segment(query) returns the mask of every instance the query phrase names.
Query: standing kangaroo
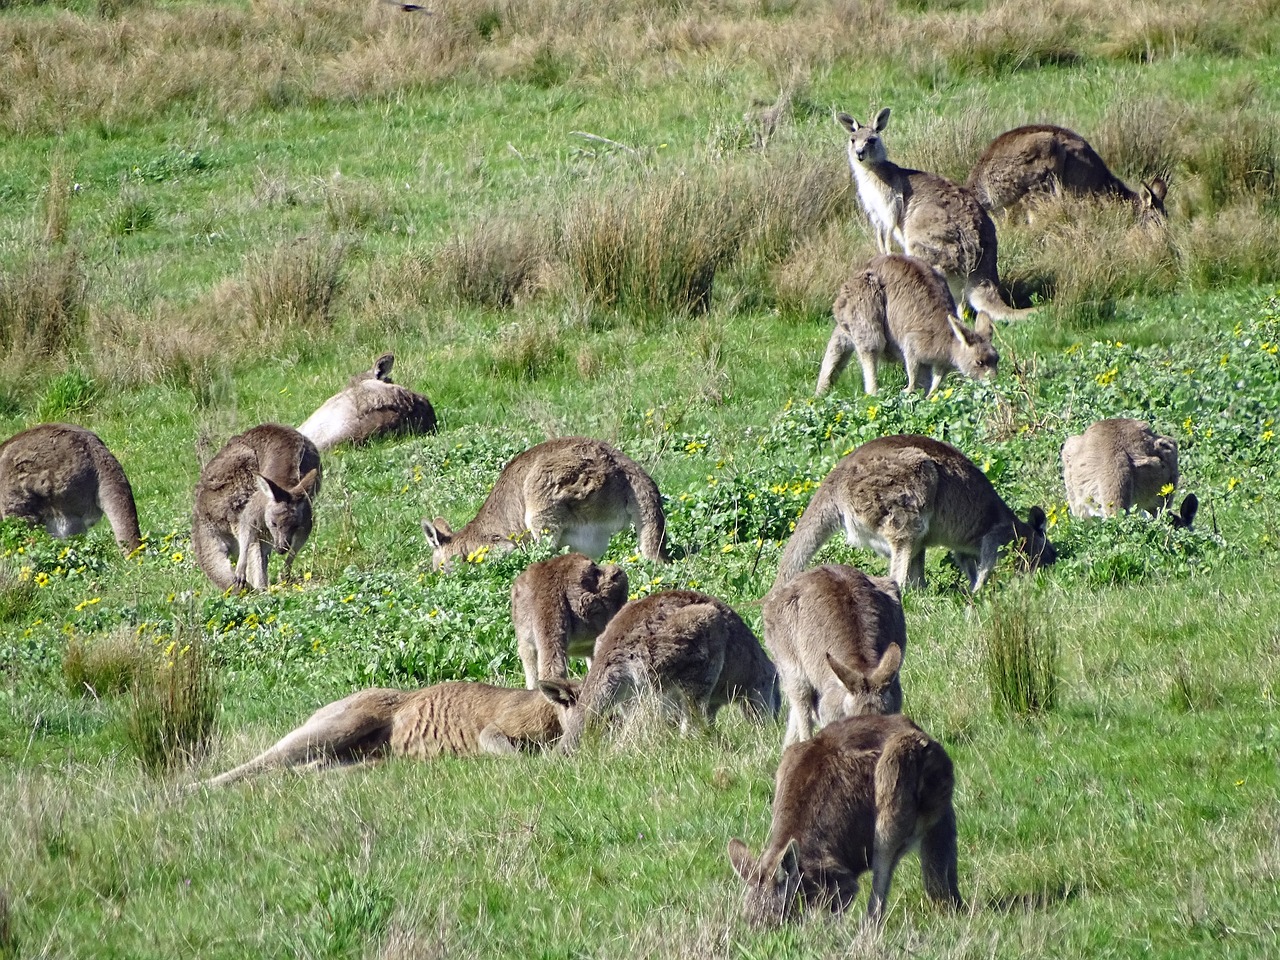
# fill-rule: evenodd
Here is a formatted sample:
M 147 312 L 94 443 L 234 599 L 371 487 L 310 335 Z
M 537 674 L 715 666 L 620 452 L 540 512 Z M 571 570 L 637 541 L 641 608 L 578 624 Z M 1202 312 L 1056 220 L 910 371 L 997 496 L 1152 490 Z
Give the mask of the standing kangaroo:
M 732 700 L 741 700 L 746 710 L 757 715 L 775 716 L 779 707 L 777 673 L 752 631 L 733 609 L 717 598 L 691 590 L 671 590 L 652 594 L 626 604 L 600 636 L 577 702 L 569 712 L 559 750 L 569 753 L 576 749 L 587 726 L 605 716 L 612 708 L 644 692 L 655 691 L 669 709 L 680 716 L 682 729 L 687 730 L 691 722 L 712 724 L 719 709 Z
M 862 368 L 865 393 L 877 394 L 876 366 L 887 356 L 904 361 L 908 379 L 907 391 L 914 391 L 927 370 L 930 374 L 929 394 L 935 393 L 951 368 L 976 379 L 995 375 L 999 357 L 992 343 L 993 331 L 990 316 L 981 312 L 973 329 L 966 327 L 958 317 L 953 298 L 943 278 L 927 264 L 915 258 L 898 255 L 880 255 L 871 259 L 863 269 L 855 271 L 841 288 L 833 307 L 835 327 L 826 351 L 816 389 L 819 396 L 826 392 L 847 364 L 851 354 L 856 351 Z
M 613 534 L 634 522 L 642 555 L 655 562 L 669 563 L 665 540 L 665 518 L 658 486 L 636 462 L 605 442 L 582 437 L 552 439 L 522 452 L 507 463 L 488 497 L 473 519 L 455 533 L 443 518 L 422 521 L 423 531 L 433 547 L 433 568 L 438 569 L 483 547 L 503 551 L 514 549 L 513 538 L 528 530 L 536 540 L 545 534 L 556 544 L 598 559 L 605 551 Z
M 956 302 L 968 302 L 978 312 L 984 311 L 998 319 L 1017 319 L 1033 311 L 1013 309 L 1004 300 L 999 290 L 996 226 L 971 191 L 935 174 L 901 167 L 889 161 L 881 134 L 889 122 L 890 108 L 883 108 L 870 126 L 861 124 L 849 114 L 839 113 L 836 120 L 850 133 L 848 160 L 860 201 L 875 230 L 880 253 L 891 253 L 895 241 L 905 254 L 923 259 L 944 274 Z
M 423 760 L 444 754 L 467 756 L 485 753 L 504 755 L 546 746 L 560 738 L 565 711 L 575 700 L 578 684 L 568 681 L 548 681 L 535 691 L 498 687 L 476 682 L 446 682 L 418 690 L 365 689 L 317 710 L 308 720 L 258 756 L 206 782 L 205 786 L 221 786 L 272 768 L 355 764 L 397 755 Z
M 1061 449 L 1064 481 L 1072 514 L 1078 517 L 1112 516 L 1135 507 L 1153 514 L 1170 507 L 1173 491 L 1179 481 L 1177 440 L 1156 434 L 1145 421 L 1117 418 L 1097 421 L 1088 427 L 1083 434 L 1069 437 Z M 1198 507 L 1198 499 L 1192 494 L 1187 497 L 1174 521 L 1177 526 L 1190 528 Z
M 285 555 L 283 578 L 288 579 L 294 557 L 307 541 L 312 527 L 312 499 L 319 493 L 322 473 L 319 454 L 314 443 L 293 428 L 276 424 L 264 424 L 231 438 L 203 469 L 194 495 L 192 549 L 204 573 L 220 590 L 252 588 L 266 590 L 268 583 L 268 558 L 272 549 Z M 238 558 L 233 569 L 229 560 L 233 553 Z
M 372 438 L 392 433 L 407 434 L 435 433 L 437 425 L 434 409 L 427 398 L 393 382 L 390 377 L 395 355 L 387 353 L 377 359 L 371 369 L 355 374 L 344 389 L 327 400 L 298 428 L 299 432 L 311 439 L 321 452 L 344 442 L 363 443 Z
M 924 551 L 931 546 L 945 547 L 968 578 L 973 593 L 982 587 L 997 562 L 999 547 L 1017 539 L 1028 568 L 1054 563 L 1057 552 L 1047 538 L 1045 513 L 1033 506 L 1026 523 L 1017 518 L 976 464 L 950 444 L 920 435 L 892 435 L 870 440 L 842 459 L 822 482 L 798 522 L 781 560 L 775 588 L 793 579 L 841 525 L 851 545 L 870 549 L 890 559 L 890 576 L 901 587 L 924 585 Z
M 582 554 L 572 553 L 533 563 L 516 577 L 511 590 L 512 616 L 527 687 L 535 690 L 540 680 L 567 678 L 567 657 L 572 656 L 591 657 L 596 640 L 628 599 L 628 578 L 623 568 L 612 564 L 601 567 Z
M 963 903 L 958 886 L 956 821 L 953 806 L 954 770 L 945 750 L 905 716 L 861 716 L 832 723 L 809 740 L 787 747 L 777 770 L 770 840 L 757 861 L 739 838 L 729 841 L 729 862 L 747 885 L 743 913 L 755 924 L 778 924 L 794 918 L 807 905 L 823 905 L 838 913 L 848 908 L 857 894 L 859 876 L 873 872 L 866 916 L 875 923 L 881 920 L 896 865 L 909 850 L 919 848 L 924 889 L 929 899 L 961 910 Z
M 765 645 L 776 661 L 782 690 L 791 705 L 784 746 L 811 738 L 815 720 L 824 725 L 836 720 L 867 714 L 891 714 L 901 712 L 903 700 L 899 674 L 907 638 L 898 585 L 888 578 L 873 578 L 850 566 L 824 565 L 800 574 L 768 595 L 763 606 Z
M 64 538 L 82 534 L 106 515 L 119 546 L 128 554 L 142 543 L 132 487 L 119 463 L 97 435 L 79 426 L 53 423 L 39 425 L 17 434 L 0 445 L 0 518 L 19 517 L 34 525 L 43 524 L 51 536 Z
M 1166 182 L 1158 177 L 1134 191 L 1112 173 L 1102 159 L 1085 139 L 1069 129 L 1051 125 L 1027 125 L 1003 132 L 990 143 L 971 171 L 967 185 L 988 212 L 996 214 L 1023 203 L 1064 193 L 1085 197 L 1108 198 L 1128 203 L 1142 222 L 1159 222 L 1165 218 Z

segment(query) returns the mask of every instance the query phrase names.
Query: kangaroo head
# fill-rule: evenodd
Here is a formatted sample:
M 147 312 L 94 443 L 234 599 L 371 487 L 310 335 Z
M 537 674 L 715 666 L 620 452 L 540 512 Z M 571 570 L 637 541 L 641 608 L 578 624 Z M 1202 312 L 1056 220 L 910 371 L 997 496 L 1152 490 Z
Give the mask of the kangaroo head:
M 977 379 L 983 379 L 996 375 L 999 355 L 992 343 L 994 332 L 990 315 L 980 311 L 973 329 L 968 329 L 955 315 L 948 315 L 947 320 L 956 342 L 955 348 L 952 352 L 952 358 L 958 370 L 965 375 Z
M 851 138 L 848 149 L 850 162 L 860 164 L 874 164 L 887 160 L 887 151 L 879 134 L 886 128 L 890 114 L 890 108 L 886 107 L 879 111 L 872 125 L 862 125 L 849 114 L 841 113 L 837 115 L 837 122 L 849 132 Z
M 1026 522 L 1014 518 L 1014 538 L 1019 559 L 1019 568 L 1025 572 L 1055 563 L 1057 558 L 1056 549 L 1047 536 L 1047 518 L 1042 508 L 1034 506 L 1028 511 L 1028 518 Z
M 538 687 L 541 692 L 555 707 L 562 731 L 566 727 L 570 712 L 577 703 L 581 690 L 581 682 L 573 679 L 547 679 L 539 681 Z
M 734 869 L 747 885 L 743 906 L 743 915 L 748 922 L 757 926 L 776 926 L 794 917 L 798 912 L 800 904 L 801 875 L 798 844 L 793 837 L 779 853 L 767 860 L 763 855 L 758 862 L 741 840 L 734 838 L 728 843 L 728 857 Z
M 432 570 L 449 569 L 454 559 L 459 556 L 465 557 L 483 548 L 504 553 L 515 549 L 516 543 L 510 538 L 495 534 L 478 534 L 471 530 L 455 532 L 443 517 L 437 517 L 433 520 L 425 518 L 421 522 L 424 535 L 433 548 Z
M 1140 183 L 1138 193 L 1139 197 L 1140 215 L 1144 221 L 1163 222 L 1167 216 L 1164 200 L 1167 194 L 1167 182 L 1162 178 L 1156 177 L 1149 183 Z
M 887 647 L 875 669 L 866 675 L 828 653 L 826 657 L 829 666 L 846 691 L 840 712 L 843 717 L 890 714 L 900 712 L 902 696 L 899 677 L 902 661 L 902 648 L 893 642 Z
M 303 476 L 295 486 L 287 488 L 262 475 L 256 477 L 257 488 L 267 498 L 263 514 L 265 527 L 275 551 L 284 554 L 295 554 L 308 539 L 312 527 L 313 519 L 311 499 L 318 479 L 318 472 L 313 469 Z

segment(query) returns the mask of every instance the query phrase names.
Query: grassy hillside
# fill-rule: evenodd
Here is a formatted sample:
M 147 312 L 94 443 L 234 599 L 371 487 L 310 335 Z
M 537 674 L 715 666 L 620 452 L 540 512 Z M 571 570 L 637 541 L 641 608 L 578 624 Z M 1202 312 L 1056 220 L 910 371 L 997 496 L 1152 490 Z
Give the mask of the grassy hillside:
M 1280 18 L 1274 4 L 950 2 L 433 3 L 431 16 L 405 14 L 389 3 L 0 2 L 0 438 L 45 420 L 82 423 L 107 441 L 134 483 L 146 547 L 123 559 L 105 525 L 65 543 L 8 520 L 0 530 L 0 847 L 0 956 L 885 956 L 1265 956 L 1280 943 L 1280 604 L 1280 350 L 1275 249 L 1280 248 Z M 610 548 L 637 593 L 686 585 L 726 598 L 754 625 L 791 525 L 836 460 L 865 440 L 896 431 L 945 436 L 980 464 L 1013 507 L 1045 506 L 1060 562 L 1032 578 L 1003 565 L 978 599 L 941 555 L 928 558 L 929 588 L 906 596 L 905 708 L 955 759 L 964 914 L 937 913 L 924 901 L 914 857 L 899 868 L 883 932 L 861 931 L 858 915 L 761 933 L 738 921 L 739 883 L 724 854 L 730 836 L 763 845 L 783 724 L 756 725 L 726 710 L 713 736 L 682 739 L 658 725 L 564 758 L 456 760 L 262 781 L 208 794 L 181 788 L 250 757 L 323 703 L 367 685 L 413 686 L 456 677 L 521 682 L 509 612 L 510 580 L 545 547 L 432 573 L 421 517 L 469 518 L 510 456 L 553 435 L 586 434 L 615 443 L 650 470 L 664 493 L 676 562 L 662 569 L 638 558 L 629 531 Z M 980 384 L 953 378 L 936 398 L 901 395 L 902 370 L 883 369 L 880 397 L 865 398 L 855 369 L 825 399 L 811 400 L 838 284 L 875 249 L 853 195 L 834 108 L 866 119 L 892 105 L 886 140 L 893 160 L 962 179 L 991 137 L 1022 122 L 1057 122 L 1083 133 L 1125 181 L 1169 179 L 1167 228 L 1136 228 L 1125 212 L 1065 201 L 999 226 L 1001 277 L 1017 302 L 1042 304 L 1034 319 L 997 328 L 1000 377 Z M 296 424 L 384 350 L 396 352 L 396 379 L 429 395 L 443 421 L 439 435 L 328 452 L 314 535 L 294 566 L 300 580 L 258 596 L 220 597 L 190 556 L 190 496 L 201 466 L 230 435 L 267 420 Z M 1140 416 L 1179 441 L 1183 483 L 1203 504 L 1193 532 L 1140 516 L 1090 524 L 1068 516 L 1057 453 L 1065 437 L 1103 416 Z M 1007 717 L 989 688 L 992 647 L 1013 623 L 1055 667 L 1057 705 L 1033 718 Z M 147 733 L 152 704 L 195 689 L 184 715 L 215 724 L 193 759 L 166 765 Z M 886 561 L 833 541 L 818 557 L 885 573 Z

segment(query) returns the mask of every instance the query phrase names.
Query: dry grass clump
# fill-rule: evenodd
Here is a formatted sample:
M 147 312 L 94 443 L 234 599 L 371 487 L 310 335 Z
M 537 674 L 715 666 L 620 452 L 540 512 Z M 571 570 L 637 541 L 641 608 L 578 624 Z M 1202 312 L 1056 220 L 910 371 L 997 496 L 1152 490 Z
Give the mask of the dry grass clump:
M 175 305 L 163 300 L 153 301 L 140 312 L 118 305 L 91 311 L 88 339 L 98 379 L 124 386 L 166 383 L 189 389 L 200 404 L 211 402 L 217 383 L 227 376 L 232 359 L 243 348 L 231 336 L 221 311 L 214 299 L 191 305 Z
M 1212 288 L 1224 284 L 1273 282 L 1277 277 L 1276 251 L 1280 249 L 1280 221 L 1271 207 L 1259 203 L 1246 201 L 1194 219 L 1188 224 L 1180 225 L 1177 241 L 1182 260 L 1182 273 L 1187 282 L 1196 288 Z
M 125 717 L 125 733 L 130 747 L 149 773 L 162 774 L 195 762 L 207 755 L 214 739 L 221 692 L 216 670 L 202 638 L 197 634 L 176 630 L 166 647 L 156 649 L 157 656 L 147 655 L 141 659 L 142 668 L 132 684 L 132 699 Z
M 272 336 L 296 330 L 311 331 L 327 329 L 332 325 L 335 302 L 343 284 L 348 247 L 344 239 L 333 237 L 304 237 L 264 255 L 251 256 L 248 260 L 239 299 L 244 321 L 249 330 L 262 335 Z
M 795 154 L 773 157 L 765 164 L 748 169 L 744 175 L 733 178 L 728 188 L 731 193 L 729 202 L 740 209 L 742 238 L 738 245 L 739 256 L 774 262 L 788 255 L 796 245 L 834 220 L 855 215 L 855 205 L 847 169 L 839 163 L 832 163 L 828 151 L 818 155 Z
M 35 254 L 7 271 L 0 272 L 0 356 L 28 360 L 57 358 L 77 341 L 82 331 L 88 288 L 88 279 L 76 250 L 61 249 L 55 251 Z
M 152 652 L 144 648 L 133 628 L 124 625 L 111 633 L 85 638 L 74 634 L 68 641 L 63 657 L 62 672 L 69 693 L 97 698 L 123 693 L 131 689 L 136 681 L 142 676 Z
M 452 235 L 430 258 L 428 268 L 436 284 L 451 298 L 459 302 L 494 308 L 510 307 L 521 298 L 536 293 L 547 270 L 552 252 L 551 231 L 537 220 L 483 217 L 471 231 Z
M 538 379 L 548 372 L 562 367 L 568 355 L 564 330 L 553 321 L 535 322 L 514 324 L 502 329 L 488 348 L 488 372 L 496 379 L 514 381 L 530 381 Z
M 1239 201 L 1259 201 L 1274 202 L 1280 199 L 1280 121 L 1272 113 L 1256 110 L 1235 109 L 1211 114 L 1206 123 L 1196 123 L 1194 131 L 1186 131 L 1182 149 L 1182 159 L 1198 193 L 1199 206 L 1206 210 L 1218 209 Z
M 864 262 L 877 252 L 863 218 L 850 217 L 830 224 L 809 238 L 796 244 L 791 253 L 768 272 L 776 306 L 782 314 L 796 319 L 829 318 L 837 291 L 848 278 L 854 267 Z

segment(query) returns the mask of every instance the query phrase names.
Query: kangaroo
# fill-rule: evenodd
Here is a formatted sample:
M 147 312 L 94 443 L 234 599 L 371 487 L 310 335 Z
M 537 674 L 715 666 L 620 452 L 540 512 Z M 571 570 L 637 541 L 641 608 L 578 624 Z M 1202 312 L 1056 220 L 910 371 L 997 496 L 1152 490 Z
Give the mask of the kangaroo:
M 565 546 L 597 559 L 606 551 L 611 536 L 630 522 L 635 524 L 641 554 L 656 563 L 670 562 L 665 542 L 665 518 L 658 486 L 636 462 L 602 441 L 580 437 L 553 439 L 526 450 L 506 464 L 490 494 L 473 519 L 455 533 L 443 518 L 422 521 L 423 532 L 433 547 L 433 569 L 447 567 L 456 556 L 465 557 L 481 547 L 507 552 L 515 548 L 513 539 L 527 530 L 536 540 L 547 534 L 557 547 Z
M 596 639 L 627 601 L 629 586 L 626 572 L 617 565 L 599 566 L 582 554 L 572 553 L 533 563 L 515 578 L 511 593 L 512 616 L 527 687 L 534 690 L 542 679 L 562 679 L 567 677 L 567 657 L 587 656 L 589 666 Z
M 1141 222 L 1162 222 L 1166 216 L 1165 203 L 1167 185 L 1161 177 L 1141 185 L 1136 193 L 1110 171 L 1103 160 L 1083 137 L 1066 128 L 1050 125 L 1027 125 L 1003 132 L 990 143 L 975 165 L 966 184 L 987 211 L 996 214 L 1037 199 L 1067 193 L 1078 196 L 1115 199 L 1129 204 Z
M 952 368 L 970 377 L 982 379 L 996 374 L 999 356 L 992 344 L 993 330 L 990 315 L 980 312 L 974 329 L 969 329 L 959 319 L 953 298 L 943 278 L 927 264 L 915 258 L 896 255 L 878 255 L 845 281 L 832 308 L 836 326 L 828 344 L 815 392 L 820 396 L 829 390 L 855 350 L 861 363 L 865 393 L 877 394 L 876 366 L 886 355 L 904 361 L 908 378 L 907 391 L 914 391 L 927 369 L 931 375 L 929 393 L 934 394 Z
M 879 252 L 889 254 L 895 241 L 905 254 L 923 259 L 945 276 L 956 302 L 968 302 L 976 312 L 984 311 L 997 319 L 1012 320 L 1031 314 L 1032 309 L 1018 310 L 1006 304 L 999 290 L 996 226 L 971 191 L 935 174 L 901 167 L 889 161 L 881 134 L 889 122 L 890 108 L 880 110 L 871 126 L 863 125 L 846 113 L 837 114 L 837 121 L 849 132 L 848 159 L 860 201 L 875 230 Z
M 899 672 L 906 645 L 906 627 L 897 583 L 888 578 L 872 578 L 852 566 L 825 565 L 802 573 L 767 596 L 763 609 L 765 644 L 776 663 L 783 692 L 791 705 L 783 747 L 812 738 L 815 720 L 824 725 L 850 716 L 900 713 L 903 700 Z
M 743 912 L 751 923 L 774 925 L 796 918 L 804 906 L 821 904 L 838 913 L 848 908 L 857 894 L 859 876 L 871 870 L 872 886 L 867 907 L 867 918 L 878 923 L 882 918 L 894 870 L 905 853 L 918 847 L 925 893 L 932 900 L 960 910 L 964 907 L 958 886 L 956 821 L 953 807 L 954 767 L 943 747 L 903 715 L 854 717 L 828 725 L 812 739 L 786 748 L 777 770 L 770 839 L 758 861 L 736 837 L 728 845 L 729 862 L 747 885 Z
M 141 535 L 132 488 L 120 464 L 97 435 L 79 426 L 53 423 L 39 425 L 17 434 L 0 445 L 0 518 L 19 517 L 34 525 L 43 525 L 52 537 L 65 538 L 82 534 L 106 515 L 118 544 L 127 555 L 141 545 Z
M 328 399 L 298 428 L 299 432 L 312 440 L 321 452 L 344 442 L 359 444 L 386 434 L 418 434 L 435 433 L 437 426 L 435 411 L 427 398 L 393 382 L 390 377 L 395 355 L 388 352 L 377 359 L 371 369 L 353 375 L 343 390 Z
M 415 690 L 376 688 L 362 690 L 317 710 L 308 720 L 258 756 L 206 782 L 205 786 L 222 786 L 277 767 L 347 765 L 379 760 L 389 755 L 428 759 L 444 754 L 466 756 L 487 753 L 505 755 L 546 746 L 560 738 L 564 713 L 577 697 L 578 685 L 572 681 L 546 681 L 535 691 L 498 687 L 483 683 L 454 681 Z
M 205 575 L 221 590 L 253 588 L 265 591 L 268 585 L 268 558 L 272 549 L 285 555 L 283 579 L 288 579 L 294 558 L 306 542 L 312 529 L 312 501 L 320 490 L 322 471 L 316 444 L 292 428 L 277 424 L 264 424 L 231 438 L 203 469 L 194 494 L 192 550 Z M 238 558 L 233 569 L 229 560 L 232 554 Z
M 733 609 L 717 598 L 692 590 L 671 590 L 652 594 L 626 604 L 600 636 L 578 701 L 569 712 L 559 750 L 568 754 L 576 749 L 587 726 L 643 691 L 653 690 L 673 712 L 680 715 L 682 730 L 687 731 L 691 723 L 712 724 L 721 706 L 738 699 L 750 714 L 776 716 L 779 706 L 777 672 L 749 627 Z
M 1062 446 L 1063 475 L 1071 511 L 1077 517 L 1112 516 L 1135 507 L 1153 514 L 1170 508 L 1173 490 L 1178 482 L 1178 447 L 1175 438 L 1155 434 L 1147 423 L 1136 419 L 1117 418 L 1100 420 L 1089 426 L 1083 434 L 1069 437 Z M 1191 528 L 1198 506 L 1198 500 L 1192 493 L 1184 501 L 1174 520 L 1175 526 Z
M 950 444 L 920 435 L 890 435 L 871 440 L 842 459 L 822 482 L 801 517 L 781 559 L 775 588 L 794 578 L 842 524 L 851 545 L 873 550 L 890 559 L 890 576 L 901 587 L 924 585 L 924 549 L 933 546 L 946 547 L 976 593 L 985 583 L 997 561 L 999 547 L 1017 539 L 1027 569 L 1054 563 L 1057 552 L 1046 536 L 1046 516 L 1040 507 L 1032 507 L 1026 523 L 1017 518 L 976 464 Z

